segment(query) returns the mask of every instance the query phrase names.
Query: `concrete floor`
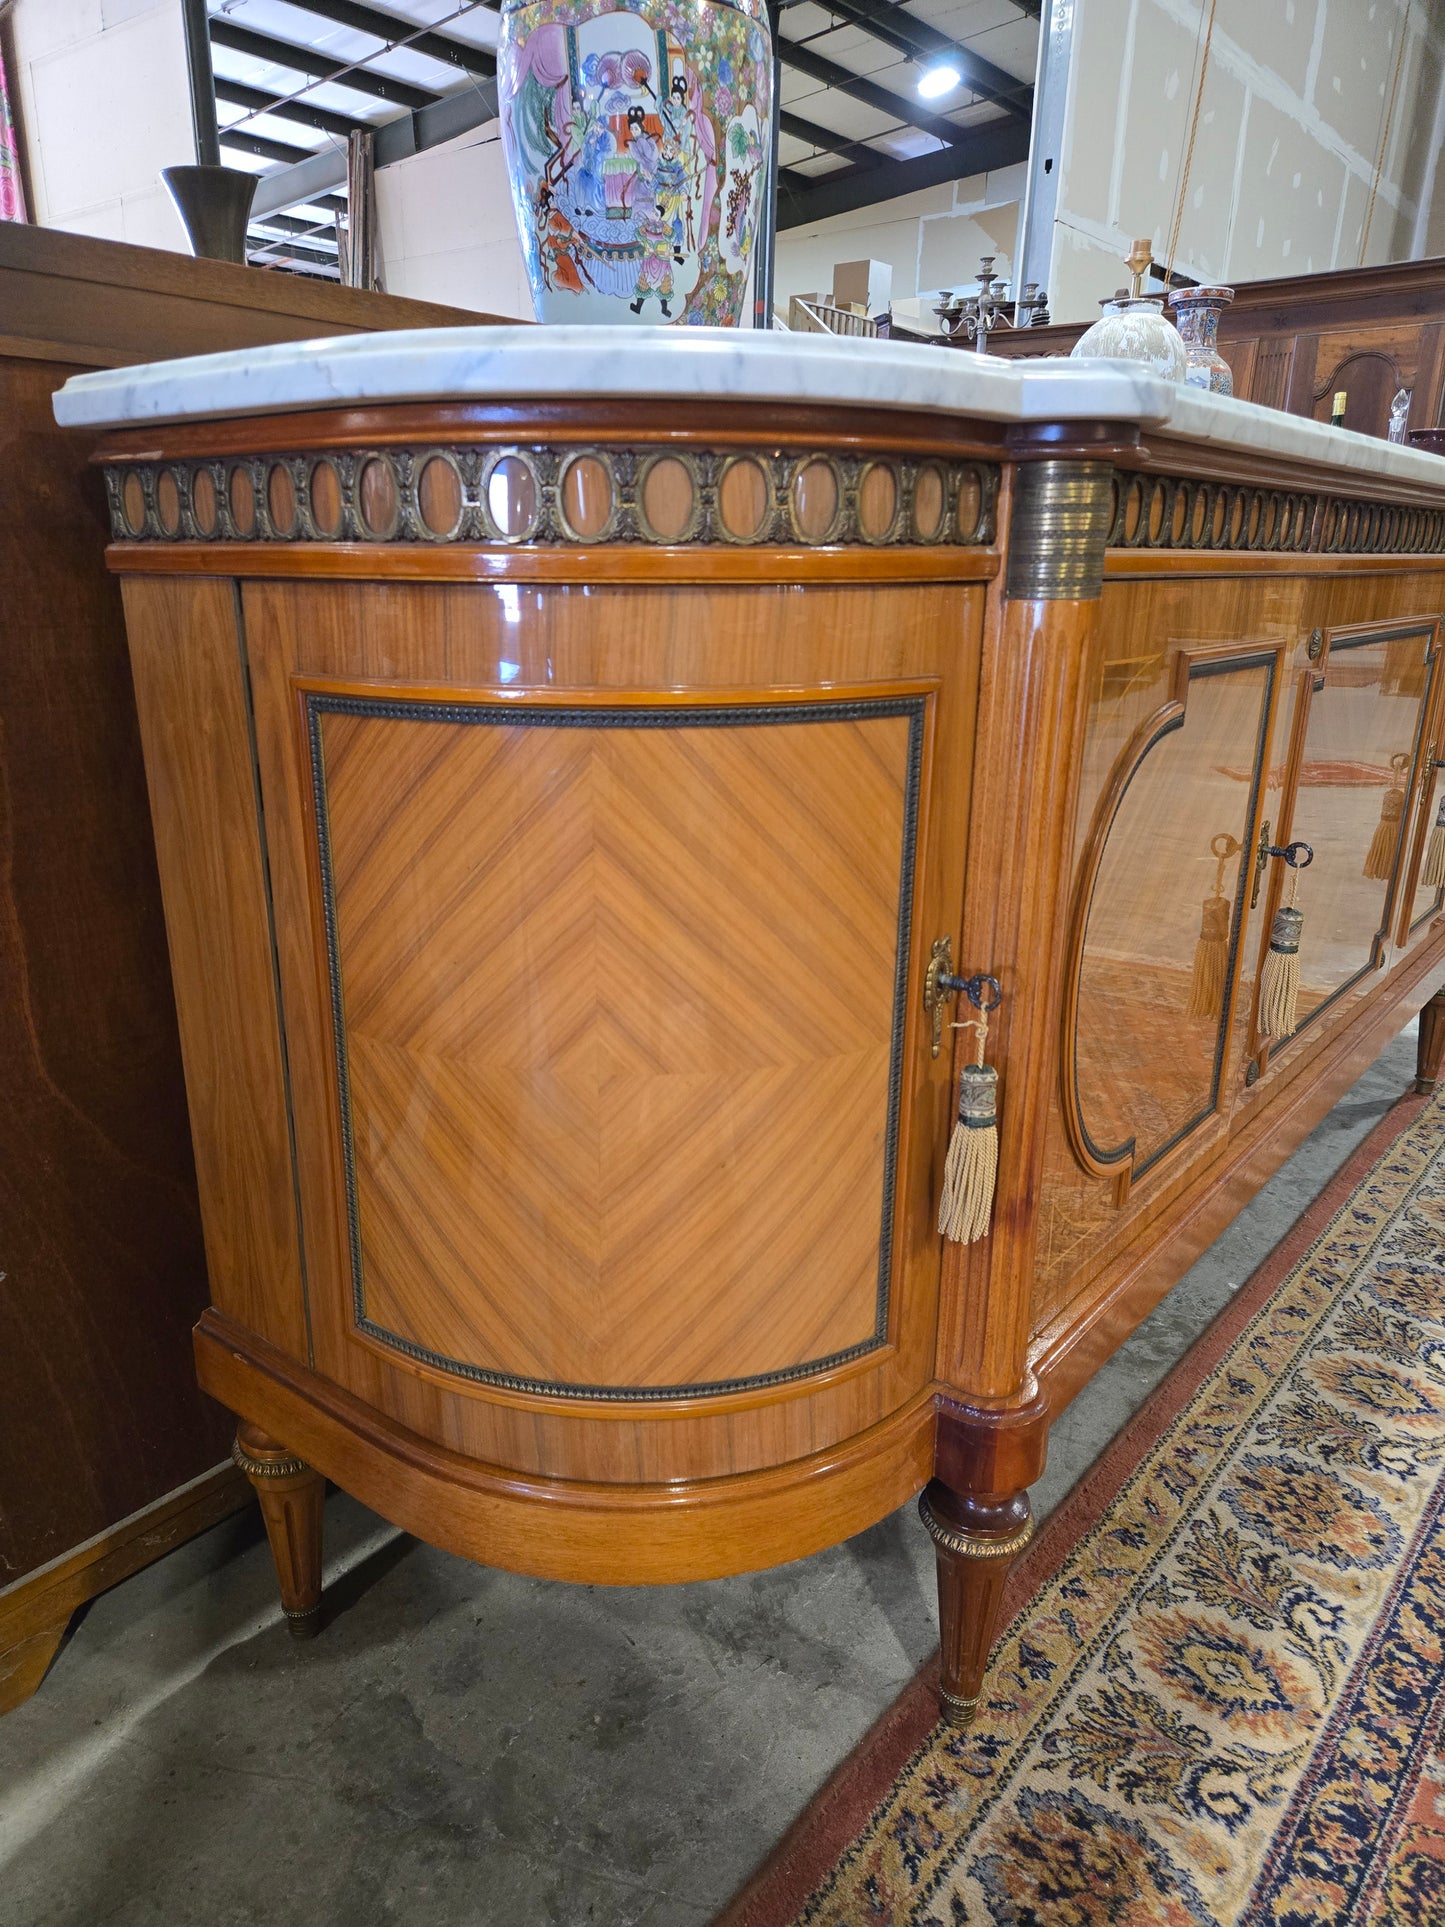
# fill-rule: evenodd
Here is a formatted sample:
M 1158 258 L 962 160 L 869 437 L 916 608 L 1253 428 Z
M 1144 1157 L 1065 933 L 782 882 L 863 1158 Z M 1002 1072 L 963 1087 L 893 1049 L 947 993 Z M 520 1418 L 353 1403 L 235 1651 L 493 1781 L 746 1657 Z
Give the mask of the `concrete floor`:
M 411 1541 L 341 1494 L 327 1504 L 327 1579 L 336 1616 L 317 1642 L 298 1649 L 281 1623 L 268 1556 L 252 1513 L 226 1523 L 109 1593 L 84 1613 L 35 1699 L 0 1722 L 0 1923 L 13 1927 L 572 1927 L 689 1927 L 708 1922 L 928 1655 L 937 1639 L 931 1548 L 910 1506 L 847 1544 L 788 1567 L 739 1579 L 649 1591 L 574 1587 L 488 1571 Z M 1413 1027 L 1396 1042 L 1057 1423 L 1035 1509 L 1051 1510 L 1414 1076 Z

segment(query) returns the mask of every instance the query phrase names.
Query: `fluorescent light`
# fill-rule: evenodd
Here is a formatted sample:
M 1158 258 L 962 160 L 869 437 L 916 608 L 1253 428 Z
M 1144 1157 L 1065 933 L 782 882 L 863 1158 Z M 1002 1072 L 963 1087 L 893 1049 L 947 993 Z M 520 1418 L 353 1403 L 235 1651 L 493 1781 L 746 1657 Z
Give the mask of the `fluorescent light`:
M 917 94 L 924 99 L 936 99 L 961 85 L 962 76 L 953 66 L 941 65 L 925 70 L 917 84 Z

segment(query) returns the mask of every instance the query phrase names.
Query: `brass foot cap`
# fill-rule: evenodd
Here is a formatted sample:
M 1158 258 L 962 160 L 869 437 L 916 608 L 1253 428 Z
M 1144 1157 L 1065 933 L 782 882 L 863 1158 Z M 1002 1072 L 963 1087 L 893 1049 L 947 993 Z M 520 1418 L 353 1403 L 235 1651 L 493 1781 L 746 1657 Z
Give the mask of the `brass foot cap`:
M 970 1727 L 976 1715 L 979 1703 L 978 1696 L 967 1698 L 949 1693 L 946 1689 L 939 1688 L 939 1697 L 941 1718 L 946 1725 L 960 1729 Z
M 319 1601 L 315 1606 L 304 1609 L 283 1609 L 290 1634 L 295 1640 L 308 1640 L 315 1637 L 321 1629 L 321 1606 Z
M 1433 1094 L 1437 1079 L 1431 1078 L 1417 1077 L 1415 1081 L 1415 1090 L 1417 1094 L 1428 1095 Z

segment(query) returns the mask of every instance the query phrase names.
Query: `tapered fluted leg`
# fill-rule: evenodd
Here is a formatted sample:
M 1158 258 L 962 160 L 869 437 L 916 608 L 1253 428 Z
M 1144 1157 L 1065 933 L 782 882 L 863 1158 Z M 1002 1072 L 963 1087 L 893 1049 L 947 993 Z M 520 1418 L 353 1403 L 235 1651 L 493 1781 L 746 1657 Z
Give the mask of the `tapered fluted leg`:
M 322 1571 L 322 1517 L 325 1480 L 289 1450 L 245 1420 L 238 1427 L 232 1455 L 257 1494 L 278 1579 L 282 1606 L 293 1637 L 309 1638 L 319 1631 Z
M 1004 1590 L 1013 1561 L 1029 1542 L 1033 1526 L 1027 1490 L 1007 1495 L 964 1496 L 934 1479 L 920 1496 L 920 1513 L 935 1543 L 940 1609 L 941 1681 L 940 1696 L 943 1718 L 959 1727 L 970 1724 L 977 1708 L 982 1682 L 999 1626 Z
M 1425 1004 L 1420 1013 L 1418 1037 L 1416 1091 L 1427 1095 L 1433 1092 L 1445 1055 L 1445 989 L 1441 989 Z

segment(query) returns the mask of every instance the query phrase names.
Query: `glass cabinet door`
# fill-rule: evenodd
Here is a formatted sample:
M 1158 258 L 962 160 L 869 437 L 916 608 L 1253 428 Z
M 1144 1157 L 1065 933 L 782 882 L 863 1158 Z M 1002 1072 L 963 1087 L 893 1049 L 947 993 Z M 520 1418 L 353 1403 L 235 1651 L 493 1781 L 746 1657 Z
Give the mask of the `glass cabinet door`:
M 1321 669 L 1314 683 L 1302 743 L 1287 783 L 1287 801 L 1270 842 L 1301 840 L 1314 850 L 1313 862 L 1298 874 L 1296 902 L 1305 919 L 1299 954 L 1300 982 L 1296 1036 L 1385 961 L 1392 921 L 1419 822 L 1418 784 L 1427 755 L 1426 722 L 1434 706 L 1437 624 L 1431 619 L 1361 625 L 1327 631 Z M 1282 876 L 1268 877 L 1270 914 L 1281 896 Z M 1424 897 L 1417 915 L 1429 914 Z M 1276 1040 L 1276 1051 L 1292 1040 Z

